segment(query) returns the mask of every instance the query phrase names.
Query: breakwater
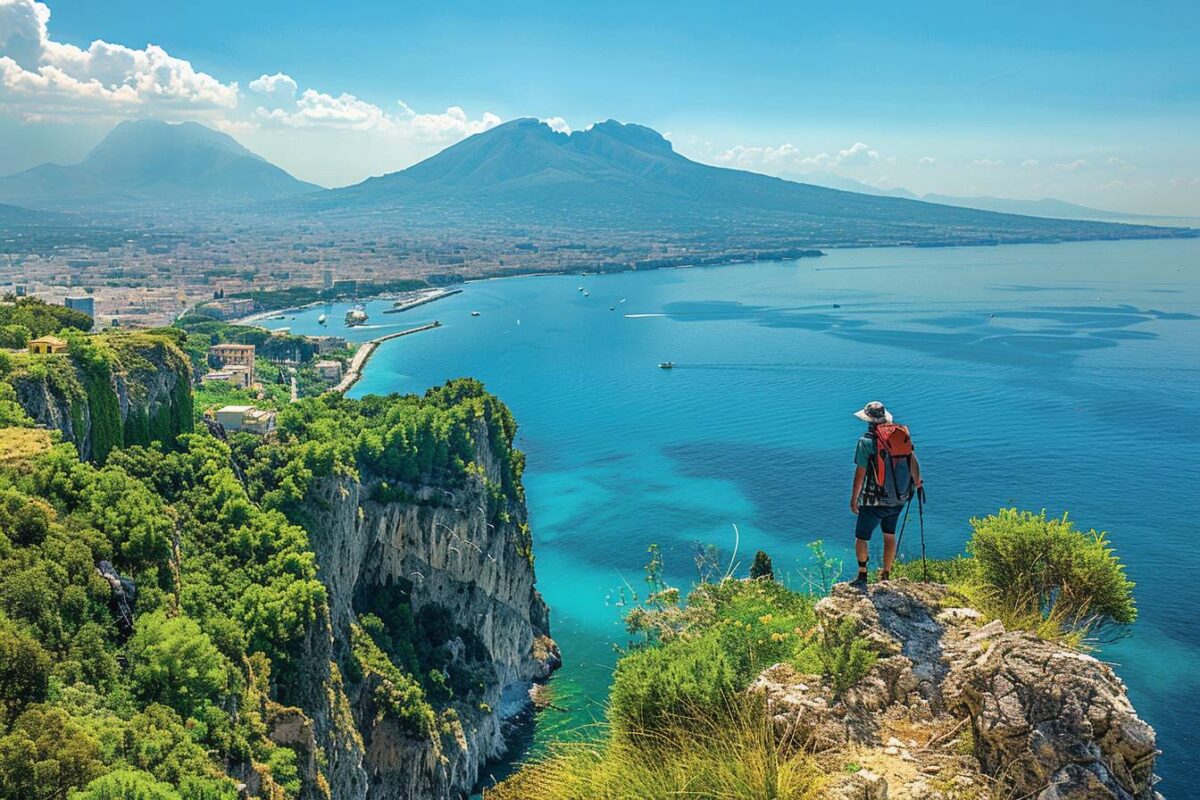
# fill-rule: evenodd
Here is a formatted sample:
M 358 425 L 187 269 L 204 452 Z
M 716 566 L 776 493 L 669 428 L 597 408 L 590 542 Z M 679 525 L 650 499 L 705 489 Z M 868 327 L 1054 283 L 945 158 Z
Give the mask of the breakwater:
M 361 377 L 363 369 L 380 344 L 386 341 L 440 327 L 441 323 L 436 320 L 423 325 L 378 337 L 362 344 L 354 354 L 341 380 L 331 391 L 344 393 L 350 389 Z

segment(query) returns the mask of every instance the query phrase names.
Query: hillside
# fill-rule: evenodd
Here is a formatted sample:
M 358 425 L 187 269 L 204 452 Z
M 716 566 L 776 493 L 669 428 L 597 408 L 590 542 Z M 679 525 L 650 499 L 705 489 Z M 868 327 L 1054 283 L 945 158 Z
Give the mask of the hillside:
M 469 138 L 405 170 L 306 198 L 303 207 L 338 214 L 350 220 L 381 212 L 418 227 L 459 227 L 467 231 L 497 234 L 513 228 L 544 234 L 600 233 L 612 237 L 649 237 L 660 234 L 691 247 L 733 242 L 763 246 L 827 246 L 881 244 L 941 245 L 1176 236 L 1180 231 L 1152 227 L 1035 218 L 836 190 L 697 163 L 675 152 L 669 141 L 649 128 L 610 120 L 570 134 L 558 133 L 534 119 L 518 119 Z
M 0 798 L 207 800 L 449 800 L 470 790 L 486 760 L 500 755 L 532 682 L 546 678 L 559 659 L 548 633 L 548 610 L 535 589 L 532 543 L 520 480 L 524 457 L 511 446 L 515 426 L 506 408 L 474 382 L 460 381 L 418 396 L 346 400 L 336 395 L 295 403 L 280 413 L 277 433 L 269 438 L 192 425 L 187 359 L 165 332 L 72 337 L 72 354 L 0 358 Z M 67 429 L 32 428 L 32 417 L 46 418 L 45 396 L 71 420 Z M 174 380 L 170 395 L 187 400 L 161 406 L 162 388 Z M 80 406 L 91 411 L 90 433 L 82 431 Z
M 179 206 L 244 203 L 318 191 L 318 186 L 302 182 L 238 144 L 232 137 L 196 123 L 170 124 L 152 119 L 121 122 L 79 164 L 61 165 L 49 163 L 0 179 L 0 200 L 26 207 L 96 211 L 115 210 L 148 204 Z

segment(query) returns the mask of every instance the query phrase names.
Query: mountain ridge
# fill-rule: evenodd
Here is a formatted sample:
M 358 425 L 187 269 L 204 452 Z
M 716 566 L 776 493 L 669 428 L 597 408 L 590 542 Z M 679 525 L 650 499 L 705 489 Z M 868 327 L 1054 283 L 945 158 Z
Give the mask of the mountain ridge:
M 608 234 L 737 240 L 741 246 L 836 246 L 986 244 L 1195 235 L 1178 229 L 1013 215 L 899 197 L 881 197 L 700 163 L 677 153 L 667 139 L 648 127 L 609 120 L 569 134 L 557 132 L 535 119 L 522 117 L 469 137 L 406 169 L 292 201 L 307 210 L 342 213 L 352 217 L 369 208 L 372 213 L 392 213 L 411 225 L 453 227 L 463 230 L 528 229 L 569 234 L 604 231 Z
M 301 181 L 248 149 L 226 134 L 193 122 L 172 124 L 154 120 L 130 120 L 119 123 L 78 164 L 45 163 L 0 179 L 0 201 L 27 207 L 70 210 L 92 203 L 105 203 L 116 207 L 148 204 L 187 205 L 257 201 L 320 190 L 316 185 Z

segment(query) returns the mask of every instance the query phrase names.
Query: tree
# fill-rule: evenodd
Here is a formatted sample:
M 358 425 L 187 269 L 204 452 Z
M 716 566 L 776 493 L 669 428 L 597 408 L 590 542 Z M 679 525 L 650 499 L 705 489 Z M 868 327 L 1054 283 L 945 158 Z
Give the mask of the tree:
M 216 700 L 228 685 L 227 662 L 196 622 L 185 616 L 169 618 L 159 611 L 139 617 L 136 632 L 129 642 L 127 652 L 136 693 L 143 701 L 164 703 L 186 717 L 191 715 L 205 700 Z
M 98 743 L 62 710 L 47 706 L 33 706 L 18 717 L 9 733 L 0 738 L 0 797 L 9 800 L 32 798 L 63 798 L 72 789 L 82 787 L 99 774 L 102 768 Z
M 85 791 L 72 797 L 72 800 L 183 800 L 180 794 L 171 785 L 158 781 L 151 775 L 140 770 L 122 769 L 110 773 L 94 780 L 88 785 Z
M 770 556 L 760 549 L 756 553 L 750 571 L 750 575 L 751 579 L 764 579 L 773 580 L 774 576 L 772 562 Z
M 45 699 L 52 666 L 51 656 L 35 639 L 0 613 L 0 725 L 8 723 L 29 704 Z

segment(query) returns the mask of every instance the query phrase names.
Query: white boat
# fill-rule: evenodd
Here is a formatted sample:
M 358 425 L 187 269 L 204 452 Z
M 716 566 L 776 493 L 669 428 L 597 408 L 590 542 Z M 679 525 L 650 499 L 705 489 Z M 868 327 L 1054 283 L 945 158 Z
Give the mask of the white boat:
M 657 366 L 661 369 L 669 370 L 675 368 L 675 363 L 670 361 L 665 361 L 667 362 L 662 362 Z
M 480 312 L 476 311 L 471 311 L 471 316 L 475 317 L 479 317 L 480 316 Z
M 369 317 L 364 309 L 356 308 L 347 312 L 344 319 L 346 327 L 355 327 L 366 323 Z
M 321 325 L 325 325 L 327 322 L 327 314 L 323 313 L 319 315 L 317 322 Z

